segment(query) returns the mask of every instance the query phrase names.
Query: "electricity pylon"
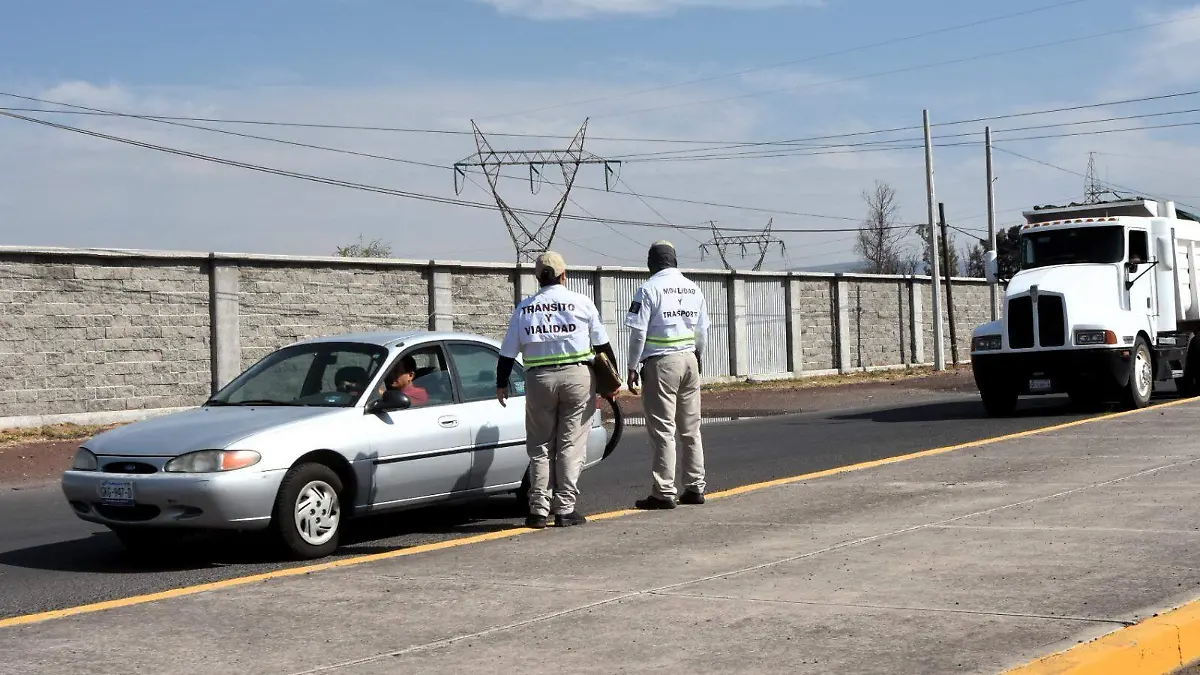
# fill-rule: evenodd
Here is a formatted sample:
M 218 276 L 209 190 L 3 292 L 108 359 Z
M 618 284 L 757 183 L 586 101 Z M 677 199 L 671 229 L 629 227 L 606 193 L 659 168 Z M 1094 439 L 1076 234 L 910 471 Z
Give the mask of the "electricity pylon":
M 620 162 L 599 157 L 583 150 L 584 138 L 588 122 L 586 119 L 566 150 L 517 150 L 495 151 L 475 122 L 471 122 L 477 146 L 477 153 L 454 164 L 455 192 L 460 195 L 462 188 L 459 179 L 466 176 L 466 167 L 482 167 L 515 247 L 518 262 L 532 262 L 538 254 L 550 248 L 580 165 L 587 164 L 604 164 L 606 190 L 610 189 L 609 177 L 612 173 L 612 165 Z M 498 183 L 504 166 L 525 166 L 529 168 L 531 192 L 536 194 L 535 175 L 539 186 L 542 180 L 542 168 L 546 165 L 558 165 L 564 177 L 562 197 L 537 228 L 527 225 L 499 194 Z
M 700 246 L 701 257 L 703 261 L 709 247 L 715 248 L 726 269 L 731 271 L 735 269 L 728 261 L 727 251 L 732 247 L 740 247 L 742 259 L 747 256 L 747 246 L 757 246 L 759 250 L 759 257 L 753 268 L 754 272 L 760 270 L 767 253 L 772 245 L 779 244 L 781 251 L 786 252 L 786 244 L 781 240 L 771 235 L 773 223 L 773 217 L 762 232 L 754 235 L 726 236 L 721 234 L 714 222 L 710 222 L 714 237 Z

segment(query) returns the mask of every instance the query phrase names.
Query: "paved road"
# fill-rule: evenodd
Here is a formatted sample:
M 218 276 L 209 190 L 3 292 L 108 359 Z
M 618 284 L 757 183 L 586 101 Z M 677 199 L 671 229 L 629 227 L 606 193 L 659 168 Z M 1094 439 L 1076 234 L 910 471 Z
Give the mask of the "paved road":
M 170 561 L 133 560 L 105 529 L 79 521 L 64 502 L 56 486 L 0 493 L 0 618 L 72 606 L 267 571 L 294 564 L 274 561 L 251 538 L 233 537 L 201 542 L 176 553 Z M 986 418 L 976 396 L 952 396 L 937 402 L 909 406 L 812 413 L 707 425 L 706 451 L 711 491 L 1060 423 L 1085 416 L 1067 407 L 1065 399 L 1053 398 L 1023 402 L 1020 416 L 1005 421 Z M 459 507 L 428 509 L 363 521 L 349 531 L 340 555 L 374 553 L 461 536 L 508 528 L 520 523 L 514 498 L 505 496 Z M 581 511 L 591 513 L 627 508 L 647 491 L 650 456 L 644 429 L 630 426 L 616 454 L 582 478 Z

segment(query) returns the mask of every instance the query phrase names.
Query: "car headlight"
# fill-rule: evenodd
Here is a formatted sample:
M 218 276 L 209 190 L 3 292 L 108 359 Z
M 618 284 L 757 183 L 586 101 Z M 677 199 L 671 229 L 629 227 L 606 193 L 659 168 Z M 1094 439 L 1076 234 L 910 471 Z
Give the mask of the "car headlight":
M 1106 344 L 1113 345 L 1117 344 L 1117 339 L 1115 333 L 1109 330 L 1077 330 L 1075 333 L 1075 343 L 1078 345 L 1102 345 Z
M 1002 337 L 998 335 L 991 335 L 987 336 L 981 336 L 973 338 L 972 343 L 972 351 L 985 351 L 1000 350 L 1002 347 Z
M 164 467 L 164 472 L 185 473 L 212 473 L 230 471 L 252 466 L 260 461 L 261 455 L 255 451 L 243 450 L 234 451 L 224 450 L 202 450 L 182 455 L 169 461 Z
M 96 471 L 98 468 L 98 461 L 95 454 L 85 448 L 79 448 L 72 461 L 71 470 L 78 471 Z

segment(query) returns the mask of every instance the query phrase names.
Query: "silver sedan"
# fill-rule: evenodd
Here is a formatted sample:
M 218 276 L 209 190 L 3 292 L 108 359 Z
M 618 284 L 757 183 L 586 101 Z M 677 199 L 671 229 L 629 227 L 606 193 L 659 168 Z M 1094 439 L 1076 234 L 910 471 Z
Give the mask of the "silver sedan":
M 314 559 L 334 552 L 347 516 L 389 511 L 513 491 L 524 501 L 528 488 L 524 425 L 524 372 L 519 362 L 513 369 L 506 408 L 494 398 L 500 343 L 477 334 L 409 332 L 350 334 L 308 340 L 282 348 L 253 365 L 198 408 L 141 421 L 97 435 L 83 444 L 61 480 L 64 493 L 79 518 L 109 526 L 131 549 L 147 544 L 166 528 L 266 530 L 294 556 Z M 613 446 L 598 407 L 587 442 L 586 469 L 600 462 Z

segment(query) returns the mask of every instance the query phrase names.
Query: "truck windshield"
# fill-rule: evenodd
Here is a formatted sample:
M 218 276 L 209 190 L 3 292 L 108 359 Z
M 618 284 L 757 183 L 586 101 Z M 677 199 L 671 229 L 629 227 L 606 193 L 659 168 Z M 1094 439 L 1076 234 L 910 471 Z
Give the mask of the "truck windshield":
M 1086 263 L 1116 263 L 1124 259 L 1124 228 L 1120 226 L 1103 226 L 1029 232 L 1022 235 L 1022 269 L 1052 265 Z

